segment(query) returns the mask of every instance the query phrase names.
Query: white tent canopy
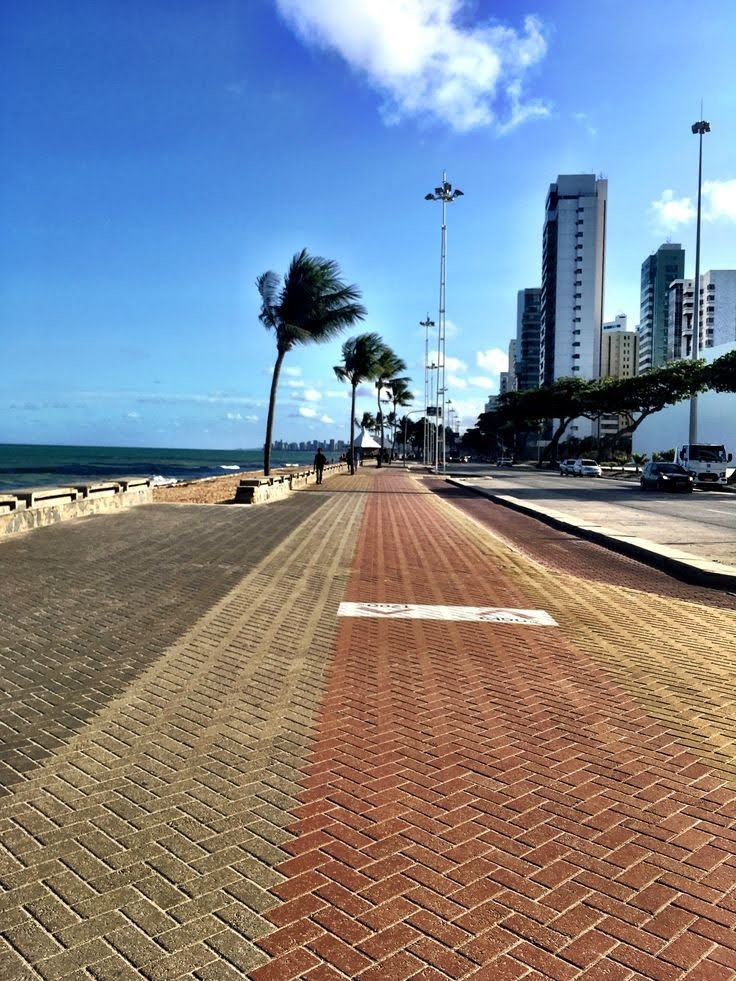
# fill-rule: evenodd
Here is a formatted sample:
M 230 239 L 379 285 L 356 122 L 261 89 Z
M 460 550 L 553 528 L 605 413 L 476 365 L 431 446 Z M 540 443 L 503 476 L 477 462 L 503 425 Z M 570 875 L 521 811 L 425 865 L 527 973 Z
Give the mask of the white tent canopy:
M 379 449 L 380 445 L 372 436 L 363 429 L 362 428 L 360 434 L 355 438 L 354 443 L 355 447 L 359 449 Z

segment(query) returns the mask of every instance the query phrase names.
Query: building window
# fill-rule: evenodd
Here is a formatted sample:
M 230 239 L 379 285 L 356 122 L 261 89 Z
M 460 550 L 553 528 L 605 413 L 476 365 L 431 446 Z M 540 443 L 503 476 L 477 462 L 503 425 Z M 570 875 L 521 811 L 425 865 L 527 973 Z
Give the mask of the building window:
M 581 334 L 581 330 L 579 329 L 575 329 L 572 331 L 573 335 L 579 335 Z
M 581 342 L 577 341 L 576 341 L 572 343 L 572 347 L 574 348 L 579 347 L 581 346 Z
M 578 360 L 580 359 L 580 355 L 579 353 L 575 353 L 572 355 L 572 359 L 574 360 Z

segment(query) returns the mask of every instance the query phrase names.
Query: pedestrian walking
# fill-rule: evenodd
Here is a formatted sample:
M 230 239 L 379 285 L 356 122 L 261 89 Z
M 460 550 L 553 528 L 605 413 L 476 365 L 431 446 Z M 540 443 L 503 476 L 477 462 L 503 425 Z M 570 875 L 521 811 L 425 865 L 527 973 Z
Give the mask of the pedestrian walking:
M 321 447 L 319 447 L 314 459 L 314 466 L 316 473 L 316 484 L 322 484 L 323 476 L 324 467 L 327 461 L 327 459 Z

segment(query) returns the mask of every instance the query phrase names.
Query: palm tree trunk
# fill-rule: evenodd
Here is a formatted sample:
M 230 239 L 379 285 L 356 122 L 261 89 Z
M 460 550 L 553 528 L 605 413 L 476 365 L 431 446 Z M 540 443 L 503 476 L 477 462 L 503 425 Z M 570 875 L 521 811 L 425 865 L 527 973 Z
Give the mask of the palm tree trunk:
M 384 422 L 380 398 L 382 387 L 379 382 L 377 385 L 377 393 L 378 419 L 380 419 L 380 447 L 377 466 L 381 468 L 382 464 L 384 451 Z
M 351 403 L 350 426 L 350 471 L 351 475 L 355 475 L 355 436 L 354 432 L 355 428 L 355 407 L 357 382 L 352 384 L 351 391 Z
M 279 351 L 277 357 L 273 372 L 270 394 L 264 448 L 264 476 L 270 476 L 270 470 L 271 450 L 272 440 L 273 426 L 275 411 L 276 396 L 281 367 L 286 351 Z

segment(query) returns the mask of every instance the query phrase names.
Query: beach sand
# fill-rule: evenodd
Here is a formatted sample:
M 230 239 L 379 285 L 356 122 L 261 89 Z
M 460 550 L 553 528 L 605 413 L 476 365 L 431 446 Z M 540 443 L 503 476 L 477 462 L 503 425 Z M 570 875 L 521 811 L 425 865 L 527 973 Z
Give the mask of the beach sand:
M 167 485 L 153 488 L 153 502 L 160 503 L 226 504 L 234 501 L 236 491 L 241 479 L 263 477 L 263 471 L 249 471 L 220 477 L 210 478 L 172 485 Z M 271 470 L 274 476 L 284 473 L 296 473 L 309 467 L 278 469 Z

